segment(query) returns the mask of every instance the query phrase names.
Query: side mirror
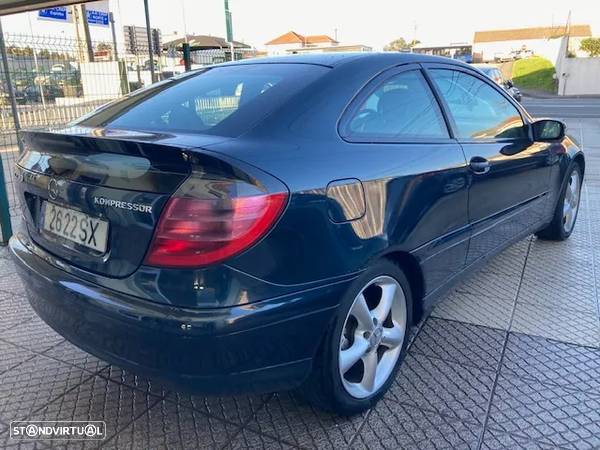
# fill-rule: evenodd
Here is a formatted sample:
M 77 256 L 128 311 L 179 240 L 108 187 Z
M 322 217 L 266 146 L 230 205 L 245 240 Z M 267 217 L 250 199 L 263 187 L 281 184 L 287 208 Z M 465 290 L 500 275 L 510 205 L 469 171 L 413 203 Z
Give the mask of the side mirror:
M 513 80 L 506 80 L 505 83 L 506 87 L 509 88 L 509 89 L 514 87 L 514 85 L 512 81 Z
M 557 120 L 547 119 L 543 119 L 537 121 L 532 124 L 533 135 L 534 141 L 547 141 L 558 140 L 562 139 L 565 135 L 565 125 L 561 122 Z

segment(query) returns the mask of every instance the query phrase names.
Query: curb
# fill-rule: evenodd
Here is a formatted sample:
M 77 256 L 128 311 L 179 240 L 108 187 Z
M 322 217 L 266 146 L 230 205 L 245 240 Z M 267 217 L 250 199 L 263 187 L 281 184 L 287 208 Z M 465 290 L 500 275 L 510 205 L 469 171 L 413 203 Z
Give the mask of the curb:
M 564 95 L 552 94 L 543 92 L 535 91 L 525 91 L 521 89 L 522 96 L 526 98 L 541 99 L 600 99 L 600 95 L 593 94 L 587 95 Z

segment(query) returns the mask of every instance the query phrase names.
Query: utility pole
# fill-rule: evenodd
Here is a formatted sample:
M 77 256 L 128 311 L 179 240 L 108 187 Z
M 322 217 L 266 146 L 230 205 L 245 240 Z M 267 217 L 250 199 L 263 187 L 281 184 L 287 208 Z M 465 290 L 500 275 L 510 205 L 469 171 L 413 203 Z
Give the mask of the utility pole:
M 20 124 L 15 95 L 11 79 L 7 54 L 4 38 L 1 20 L 0 18 L 0 51 L 4 73 L 6 87 L 8 91 L 15 128 L 16 137 L 20 152 L 23 150 L 22 143 L 19 136 Z M 6 243 L 12 235 L 11 220 L 10 214 L 2 161 L 2 157 L 0 154 L 0 243 Z
M 414 46 L 416 45 L 417 37 L 417 23 L 418 22 L 414 21 L 413 26 L 413 38 L 411 43 L 410 44 L 410 48 L 412 54 L 414 51 Z
M 112 12 L 110 12 L 109 15 L 109 20 L 112 34 L 113 46 L 113 57 L 114 61 L 118 61 L 117 41 L 116 34 L 114 17 Z
M 185 0 L 181 0 L 181 6 L 183 22 L 184 39 L 184 43 L 187 43 L 188 41 L 188 36 L 186 22 L 185 4 Z
M 94 54 L 92 46 L 86 10 L 84 5 L 74 5 L 71 7 L 74 19 L 74 23 L 76 28 L 76 34 L 78 53 L 78 62 L 94 62 Z M 85 45 L 81 42 L 85 40 Z
M 229 4 L 228 0 L 224 0 L 226 27 L 227 41 L 229 42 L 230 46 L 231 61 L 235 61 L 234 48 L 233 37 L 232 22 L 232 18 L 231 13 L 229 9 Z
M 34 44 L 33 49 L 34 66 L 36 73 L 36 75 L 34 79 L 34 83 L 37 83 L 39 88 L 42 105 L 45 111 L 46 106 L 44 89 L 40 79 L 40 74 L 37 55 L 37 49 Z M 33 30 L 31 19 L 31 12 L 27 13 L 30 31 L 32 36 L 34 35 Z
M 86 6 L 83 4 L 80 5 L 81 11 L 81 18 L 83 25 L 83 27 L 88 55 L 88 62 L 94 62 L 94 50 L 92 44 L 90 31 L 88 22 L 87 17 L 87 13 Z
M 152 83 L 156 82 L 154 62 L 153 56 L 152 36 L 152 32 L 150 24 L 149 7 L 148 0 L 144 0 L 145 15 L 147 35 L 148 43 L 149 55 L 150 57 L 149 62 L 151 75 L 151 79 Z

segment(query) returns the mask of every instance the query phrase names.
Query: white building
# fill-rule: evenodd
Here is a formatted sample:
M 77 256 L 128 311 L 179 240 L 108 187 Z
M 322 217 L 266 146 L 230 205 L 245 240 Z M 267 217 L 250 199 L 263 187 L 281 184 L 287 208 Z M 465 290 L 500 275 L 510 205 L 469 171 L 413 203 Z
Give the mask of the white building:
M 304 53 L 327 52 L 356 51 L 366 52 L 373 51 L 371 47 L 362 44 L 352 45 L 342 45 L 336 40 L 326 35 L 314 35 L 304 36 L 292 31 L 286 33 L 266 43 L 267 53 L 268 56 L 273 56 Z
M 512 59 L 511 56 L 521 52 L 528 55 L 532 54 L 544 57 L 556 64 L 561 44 L 561 38 L 568 34 L 571 43 L 570 48 L 578 48 L 578 42 L 582 39 L 592 36 L 591 27 L 587 25 L 571 25 L 568 29 L 564 26 L 550 27 L 540 27 L 482 31 L 475 32 L 473 43 L 473 59 L 478 62 L 487 62 Z

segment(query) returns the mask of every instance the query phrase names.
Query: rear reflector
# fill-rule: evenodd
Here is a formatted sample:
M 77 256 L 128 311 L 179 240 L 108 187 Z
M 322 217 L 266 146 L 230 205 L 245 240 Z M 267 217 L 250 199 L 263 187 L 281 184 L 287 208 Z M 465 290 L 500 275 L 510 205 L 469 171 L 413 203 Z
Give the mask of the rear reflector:
M 256 195 L 243 197 L 202 199 L 186 197 L 174 197 L 169 200 L 162 213 L 146 258 L 146 264 L 151 266 L 181 268 L 200 267 L 220 262 L 247 249 L 259 240 L 267 233 L 278 218 L 286 203 L 287 197 L 286 193 Z

